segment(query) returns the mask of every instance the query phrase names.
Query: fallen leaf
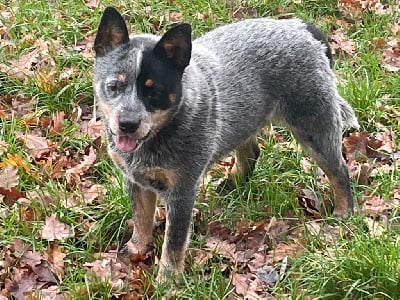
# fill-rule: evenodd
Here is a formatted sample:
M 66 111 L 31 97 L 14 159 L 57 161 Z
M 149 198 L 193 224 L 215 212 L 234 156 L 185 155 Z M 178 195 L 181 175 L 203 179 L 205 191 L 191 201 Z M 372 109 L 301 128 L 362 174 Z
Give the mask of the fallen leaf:
M 215 236 L 208 236 L 205 243 L 204 248 L 210 251 L 217 253 L 223 257 L 227 258 L 234 261 L 235 257 L 236 245 L 225 240 L 221 240 L 219 237 Z
M 387 224 L 387 218 L 383 218 L 381 217 L 379 221 L 375 219 L 368 217 L 367 216 L 364 220 L 366 223 L 369 230 L 369 234 L 370 232 L 371 236 L 376 237 L 382 236 L 382 234 L 386 232 Z
M 232 282 L 236 292 L 239 295 L 245 296 L 247 293 L 249 289 L 249 280 L 248 275 L 241 274 L 239 273 L 235 273 L 232 278 Z
M 96 203 L 100 203 L 103 202 L 104 196 L 105 196 L 107 191 L 104 186 L 103 186 L 99 184 L 93 184 L 88 187 L 82 187 L 81 189 L 84 202 L 88 205 L 92 205 L 96 200 Z
M 86 6 L 91 9 L 93 9 L 99 7 L 99 1 L 97 0 L 85 0 Z
M 130 259 L 126 262 L 119 258 L 121 257 L 114 251 L 110 252 L 104 253 L 101 254 L 102 258 L 89 263 L 85 263 L 84 266 L 88 274 L 88 278 L 93 280 L 95 278 L 100 279 L 101 281 L 109 283 L 114 290 L 121 288 L 125 282 L 129 281 L 131 288 L 136 288 L 138 291 L 138 295 L 142 291 L 144 282 L 142 275 L 142 267 L 136 266 L 132 266 Z
M 52 273 L 51 274 L 50 268 L 50 264 L 42 257 L 40 253 L 31 251 L 26 251 L 28 252 L 25 252 L 21 259 L 19 263 L 21 267 L 24 267 L 29 266 L 32 271 L 37 275 L 37 280 L 44 283 L 57 283 L 57 281 Z
M 376 150 L 383 145 L 381 141 L 375 139 L 371 139 L 368 132 L 355 132 L 346 137 L 343 140 L 343 144 L 346 150 L 346 159 L 348 163 L 354 161 L 365 161 L 366 158 L 380 158 L 382 155 Z
M 62 252 L 61 247 L 55 243 L 51 243 L 49 248 L 44 252 L 44 257 L 50 262 L 51 266 L 51 271 L 55 274 L 56 274 L 59 280 L 61 280 L 62 276 L 65 272 L 64 265 L 64 260 L 66 256 L 66 254 Z
M 391 72 L 398 72 L 400 69 L 400 40 L 395 47 L 390 47 L 386 49 L 383 51 L 382 60 L 383 67 L 387 70 Z
M 89 138 L 93 140 L 99 137 L 103 137 L 105 132 L 105 130 L 103 122 L 101 120 L 97 121 L 93 118 L 88 122 L 87 127 L 87 133 Z
M 8 190 L 12 188 L 17 186 L 18 184 L 19 177 L 18 176 L 18 169 L 14 166 L 7 166 L 1 169 L 0 170 L 0 176 L 1 180 L 0 181 L 0 187 Z
M 6 142 L 5 141 L 1 141 L 0 139 L 0 156 L 4 154 L 7 150 L 8 146 Z
M 270 287 L 274 287 L 279 278 L 278 272 L 277 272 L 273 266 L 265 265 L 257 270 L 256 272 L 256 276 L 259 281 L 258 285 L 261 286 L 261 290 L 266 286 Z M 258 290 L 259 288 L 260 287 L 256 288 L 253 288 L 253 290 Z
M 6 158 L 3 158 L 3 164 L 5 165 L 9 165 L 17 167 L 21 167 L 27 174 L 31 174 L 31 170 L 27 165 L 19 154 L 14 154 L 7 153 L 7 154 Z
M 56 112 L 52 119 L 51 123 L 50 132 L 52 134 L 59 133 L 62 131 L 64 123 L 65 113 L 64 111 L 59 111 L 61 112 Z
M 18 300 L 22 300 L 26 299 L 26 293 L 30 292 L 34 289 L 38 287 L 38 281 L 37 283 L 38 276 L 33 272 L 26 268 L 13 268 L 12 280 L 6 278 L 5 287 L 10 293 L 13 296 Z
M 48 147 L 48 143 L 47 139 L 43 137 L 30 134 L 28 134 L 25 136 L 25 140 L 26 146 L 28 149 L 36 149 L 34 150 L 41 149 L 47 149 Z
M 355 43 L 346 37 L 346 36 L 342 31 L 338 30 L 335 33 L 330 36 L 330 43 L 329 43 L 333 53 L 337 53 L 339 49 L 349 55 L 353 55 L 355 51 Z
M 193 258 L 193 262 L 197 265 L 204 266 L 207 262 L 207 261 L 213 257 L 212 253 L 209 251 L 208 251 L 201 249 L 194 249 L 191 253 Z
M 273 262 L 278 262 L 282 261 L 286 257 L 292 257 L 300 254 L 304 251 L 304 247 L 301 246 L 295 243 L 285 244 L 287 243 L 278 243 L 275 248 L 269 251 L 267 256 L 273 260 Z
M 298 200 L 300 206 L 304 208 L 307 213 L 316 218 L 320 218 L 323 213 L 322 208 L 322 202 L 314 191 L 309 189 L 301 189 L 301 195 L 299 195 Z
M 11 207 L 19 198 L 23 198 L 26 197 L 26 193 L 25 192 L 21 192 L 14 187 L 10 188 L 12 189 L 7 189 L 0 187 L 0 195 L 4 195 L 4 197 L 2 201 L 8 206 Z
M 84 155 L 83 161 L 77 165 L 67 170 L 66 171 L 65 175 L 68 183 L 72 183 L 74 181 L 77 183 L 81 182 L 80 181 L 80 175 L 81 175 L 85 172 L 91 167 L 92 167 L 96 159 L 96 154 L 92 146 L 89 149 L 89 153 L 88 155 Z
M 43 289 L 40 290 L 40 294 L 41 300 L 63 300 L 66 298 L 65 296 L 58 286 L 50 286 L 49 288 Z
M 46 217 L 45 223 L 42 229 L 41 238 L 50 241 L 59 240 L 63 241 L 69 237 L 73 236 L 73 234 L 72 230 L 70 226 L 59 221 L 58 220 L 54 214 L 50 215 L 52 216 Z

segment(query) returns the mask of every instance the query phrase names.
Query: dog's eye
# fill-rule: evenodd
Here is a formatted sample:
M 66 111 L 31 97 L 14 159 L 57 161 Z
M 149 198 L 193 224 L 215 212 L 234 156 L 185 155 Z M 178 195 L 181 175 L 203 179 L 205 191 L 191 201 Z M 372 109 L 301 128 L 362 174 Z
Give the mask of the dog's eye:
M 114 82 L 110 82 L 107 87 L 108 87 L 108 89 L 112 92 L 116 92 L 118 88 L 118 85 L 116 81 Z

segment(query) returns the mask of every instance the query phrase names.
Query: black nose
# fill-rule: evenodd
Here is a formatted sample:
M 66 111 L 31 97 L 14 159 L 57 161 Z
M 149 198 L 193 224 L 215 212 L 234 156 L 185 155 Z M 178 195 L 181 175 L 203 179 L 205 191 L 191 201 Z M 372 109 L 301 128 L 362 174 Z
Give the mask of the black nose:
M 120 116 L 119 119 L 119 128 L 122 133 L 133 133 L 138 129 L 140 122 L 140 121 L 133 119 L 132 116 Z

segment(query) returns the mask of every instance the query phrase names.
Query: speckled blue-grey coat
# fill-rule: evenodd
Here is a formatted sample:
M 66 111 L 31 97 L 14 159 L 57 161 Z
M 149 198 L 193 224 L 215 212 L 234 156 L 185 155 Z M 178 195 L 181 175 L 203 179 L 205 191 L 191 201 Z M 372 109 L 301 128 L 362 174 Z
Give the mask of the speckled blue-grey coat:
M 235 149 L 236 161 L 232 176 L 225 181 L 226 187 L 233 188 L 233 176 L 248 177 L 260 153 L 255 136 L 258 130 L 271 122 L 285 125 L 328 176 L 334 192 L 334 216 L 347 216 L 354 211 L 347 167 L 341 153 L 341 137 L 344 127 L 358 127 L 357 121 L 351 108 L 337 92 L 334 74 L 330 66 L 328 45 L 321 32 L 312 25 L 298 20 L 251 19 L 220 27 L 191 42 L 191 27 L 187 24 L 181 24 L 167 31 L 161 38 L 147 34 L 129 35 L 124 19 L 114 8 L 109 7 L 104 12 L 95 41 L 94 93 L 96 101 L 107 129 L 109 155 L 123 173 L 126 191 L 132 202 L 134 230 L 131 239 L 123 248 L 130 253 L 144 255 L 151 244 L 153 220 L 157 194 L 164 201 L 167 213 L 166 229 L 159 270 L 159 279 L 164 280 L 169 273 L 173 274 L 182 270 L 195 195 L 205 170 L 223 156 Z

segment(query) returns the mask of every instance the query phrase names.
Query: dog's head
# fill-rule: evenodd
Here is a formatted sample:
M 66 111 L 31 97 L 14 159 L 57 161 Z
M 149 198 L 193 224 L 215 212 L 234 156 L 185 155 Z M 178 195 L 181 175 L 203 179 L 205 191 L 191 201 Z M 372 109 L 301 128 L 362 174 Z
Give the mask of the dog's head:
M 171 117 L 178 108 L 181 100 L 182 90 L 181 82 L 183 73 L 191 58 L 191 27 L 187 24 L 180 24 L 167 31 L 160 39 L 150 35 L 140 35 L 130 38 L 124 18 L 113 7 L 107 7 L 102 17 L 95 40 L 94 47 L 96 55 L 94 71 L 94 94 L 108 131 L 109 142 L 114 144 L 120 151 L 127 152 L 134 151 L 141 143 L 155 135 L 167 124 Z

